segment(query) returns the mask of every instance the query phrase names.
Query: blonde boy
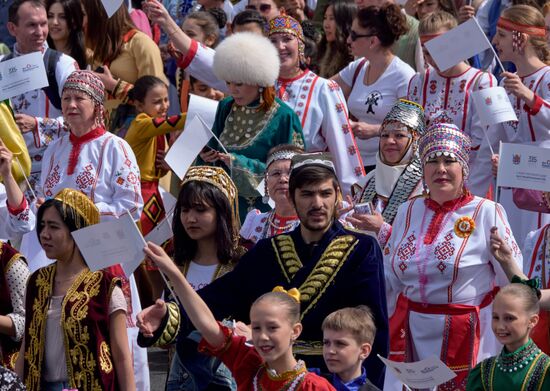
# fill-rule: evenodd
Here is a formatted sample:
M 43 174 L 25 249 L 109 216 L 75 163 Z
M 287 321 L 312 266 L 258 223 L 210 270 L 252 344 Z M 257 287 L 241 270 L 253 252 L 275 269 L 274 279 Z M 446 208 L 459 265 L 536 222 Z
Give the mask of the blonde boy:
M 371 311 L 367 306 L 352 307 L 344 308 L 331 313 L 324 320 L 322 324 L 323 336 L 323 355 L 326 366 L 332 374 L 332 383 L 337 391 L 374 391 L 379 389 L 369 382 L 362 364 L 371 352 L 376 329 Z

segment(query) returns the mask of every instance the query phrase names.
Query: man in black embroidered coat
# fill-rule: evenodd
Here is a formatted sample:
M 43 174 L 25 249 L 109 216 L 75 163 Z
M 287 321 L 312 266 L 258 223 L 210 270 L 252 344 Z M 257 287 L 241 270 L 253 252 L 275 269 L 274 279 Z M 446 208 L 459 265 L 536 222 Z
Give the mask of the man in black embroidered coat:
M 328 314 L 340 308 L 366 304 L 373 312 L 377 330 L 372 352 L 364 364 L 369 380 L 382 389 L 385 368 L 376 355 L 388 356 L 388 323 L 382 254 L 376 240 L 370 236 L 345 229 L 334 217 L 340 191 L 332 163 L 325 154 L 304 154 L 294 157 L 290 178 L 289 191 L 301 222 L 300 226 L 290 233 L 259 241 L 256 246 L 243 256 L 234 270 L 198 291 L 218 319 L 232 318 L 247 322 L 251 304 L 258 297 L 279 285 L 286 289 L 299 288 L 301 295 L 302 324 L 304 328 L 295 350 L 306 362 L 307 366 L 325 368 L 322 356 L 322 336 L 321 323 Z M 169 303 L 171 316 L 166 316 L 166 305 L 158 304 L 143 311 L 138 317 L 140 329 L 155 335 L 148 339 L 140 335 L 139 344 L 149 345 L 160 339 L 163 344 L 172 342 L 176 337 L 167 330 L 176 328 L 178 320 L 174 323 L 176 304 Z M 193 326 L 181 316 L 179 335 L 187 335 Z

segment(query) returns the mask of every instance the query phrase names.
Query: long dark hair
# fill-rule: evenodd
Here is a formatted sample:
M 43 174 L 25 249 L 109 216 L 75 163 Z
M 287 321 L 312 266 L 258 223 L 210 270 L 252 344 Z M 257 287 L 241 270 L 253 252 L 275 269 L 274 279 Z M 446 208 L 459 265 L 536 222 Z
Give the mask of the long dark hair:
M 84 15 L 82 9 L 81 2 L 78 0 L 46 0 L 46 10 L 48 14 L 52 4 L 58 3 L 62 6 L 69 31 L 69 36 L 67 44 L 68 53 L 72 58 L 76 60 L 80 69 L 86 69 L 87 65 L 86 53 L 83 28 L 82 29 Z M 50 48 L 55 48 L 54 42 L 48 34 L 47 41 Z
M 236 261 L 237 256 L 232 232 L 233 222 L 232 210 L 228 199 L 217 187 L 209 183 L 201 181 L 191 181 L 184 184 L 180 190 L 174 212 L 174 216 L 172 226 L 174 237 L 175 262 L 180 265 L 192 260 L 196 256 L 197 246 L 196 241 L 190 238 L 182 224 L 180 215 L 183 209 L 189 209 L 205 203 L 216 210 L 216 227 L 217 255 L 220 263 L 225 264 Z
M 347 43 L 347 38 L 350 33 L 352 23 L 357 13 L 357 6 L 353 0 L 331 0 L 325 7 L 323 11 L 323 16 L 330 5 L 333 7 L 333 13 L 336 27 L 335 36 L 335 41 L 329 43 L 324 34 L 319 44 L 320 76 L 325 77 L 330 77 L 336 74 L 353 60 L 353 57 L 349 51 Z

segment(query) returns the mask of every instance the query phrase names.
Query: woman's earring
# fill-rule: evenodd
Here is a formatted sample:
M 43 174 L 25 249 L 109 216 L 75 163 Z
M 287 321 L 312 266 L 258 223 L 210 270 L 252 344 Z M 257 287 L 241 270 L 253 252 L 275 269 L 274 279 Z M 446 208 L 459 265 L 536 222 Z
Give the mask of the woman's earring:
M 263 94 L 264 88 L 262 87 L 259 88 L 259 93 L 260 105 L 263 104 L 264 100 L 263 98 Z
M 269 196 L 267 184 L 267 174 L 264 181 L 264 194 L 262 198 L 262 202 L 265 204 L 268 204 L 269 202 L 270 197 Z

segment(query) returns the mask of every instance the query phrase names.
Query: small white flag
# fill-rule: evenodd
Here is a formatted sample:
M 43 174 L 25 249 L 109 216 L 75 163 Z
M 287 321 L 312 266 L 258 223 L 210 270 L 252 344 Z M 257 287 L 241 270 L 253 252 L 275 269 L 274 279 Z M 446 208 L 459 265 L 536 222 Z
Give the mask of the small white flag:
M 166 162 L 181 180 L 183 179 L 188 169 L 204 147 L 214 135 L 201 118 L 200 115 L 196 115 L 184 129 L 183 133 L 178 138 L 167 153 L 165 157 Z
M 131 215 L 127 213 L 116 219 L 89 226 L 71 233 L 87 264 L 91 271 L 97 271 L 120 263 L 127 276 L 130 276 L 145 257 L 143 250 L 146 244 L 141 233 Z
M 210 129 L 212 128 L 215 120 L 215 116 L 219 102 L 218 101 L 206 98 L 193 94 L 189 94 L 189 101 L 186 121 L 184 129 L 186 128 L 188 124 L 193 120 L 196 115 L 199 115 L 203 120 L 207 127 Z
M 481 122 L 482 126 L 489 126 L 500 123 L 510 121 L 517 121 L 517 117 L 505 89 L 499 86 L 484 89 L 472 92 L 472 98 Z
M 426 42 L 424 45 L 435 62 L 440 71 L 444 71 L 463 61 L 464 61 L 485 50 L 492 48 L 491 44 L 475 19 L 476 18 L 472 18 L 447 32 Z

